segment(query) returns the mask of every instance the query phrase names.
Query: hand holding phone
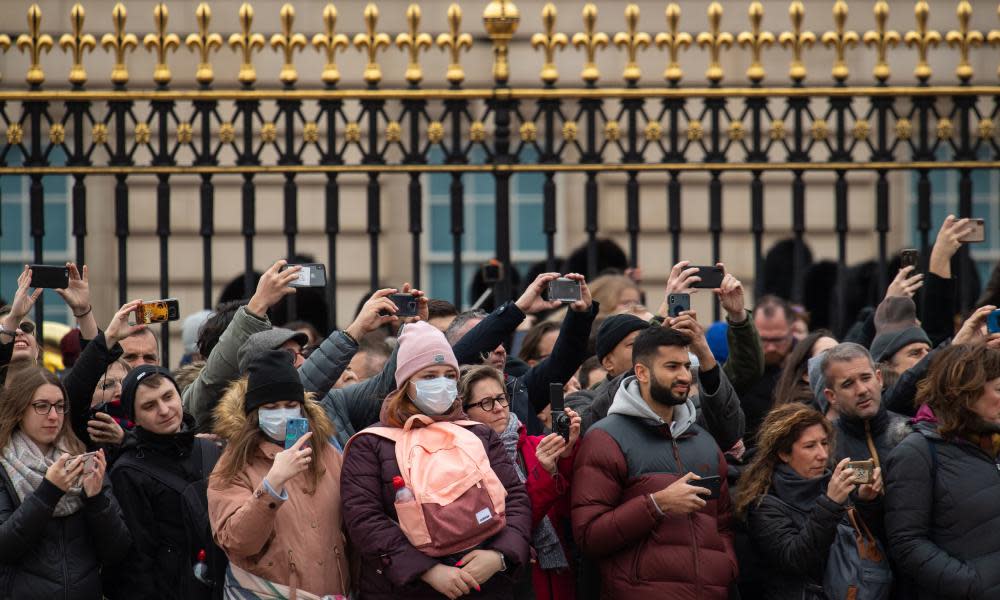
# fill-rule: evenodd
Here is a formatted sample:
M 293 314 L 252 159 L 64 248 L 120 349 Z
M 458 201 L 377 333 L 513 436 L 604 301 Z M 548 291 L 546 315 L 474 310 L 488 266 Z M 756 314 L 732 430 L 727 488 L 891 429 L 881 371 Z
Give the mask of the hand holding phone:
M 910 272 L 912 276 L 915 272 L 918 266 L 918 262 L 919 254 L 917 249 L 911 248 L 901 250 L 900 255 L 900 270 L 908 266 L 909 266 L 914 268 L 914 272 Z
M 281 270 L 283 271 L 289 268 L 297 266 L 301 267 L 297 278 L 289 284 L 289 287 L 298 288 L 306 288 L 310 287 L 325 288 L 327 283 L 325 267 L 323 264 L 315 263 L 306 263 L 297 265 L 290 264 L 284 266 Z
M 691 482 L 692 486 L 706 489 L 710 492 L 707 496 L 703 495 L 706 500 L 715 500 L 719 499 L 721 492 L 721 477 L 717 475 L 713 475 L 711 476 L 706 476 L 696 479 Z
M 711 266 L 701 266 L 693 267 L 698 269 L 694 276 L 700 278 L 700 281 L 693 283 L 691 287 L 703 289 L 716 289 L 720 287 L 725 276 L 724 270 L 720 266 L 713 265 Z
M 1000 308 L 989 313 L 987 317 L 987 330 L 989 334 L 1000 333 Z
M 668 295 L 668 317 L 678 317 L 682 312 L 691 310 L 690 295 L 686 293 L 676 293 Z
M 582 300 L 582 289 L 580 281 L 563 277 L 549 281 L 547 291 L 549 301 L 558 301 L 564 303 L 570 303 Z
M 970 218 L 969 221 L 970 230 L 958 239 L 959 242 L 966 243 L 975 243 L 985 241 L 985 226 L 984 219 L 980 218 Z
M 38 265 L 28 265 L 32 273 L 31 278 L 30 287 L 37 288 L 64 289 L 68 288 L 69 284 L 69 269 L 64 265 Z
M 286 432 L 284 445 L 285 449 L 292 448 L 309 430 L 308 420 L 304 418 L 289 418 L 286 423 Z
M 160 323 L 179 320 L 179 303 L 177 299 L 169 298 L 169 299 L 146 301 L 141 302 L 133 313 L 133 317 L 130 321 L 129 325 Z
M 389 300 L 393 302 L 398 309 L 394 316 L 401 318 L 418 316 L 419 312 L 419 301 L 415 295 L 408 293 L 396 293 L 388 296 Z

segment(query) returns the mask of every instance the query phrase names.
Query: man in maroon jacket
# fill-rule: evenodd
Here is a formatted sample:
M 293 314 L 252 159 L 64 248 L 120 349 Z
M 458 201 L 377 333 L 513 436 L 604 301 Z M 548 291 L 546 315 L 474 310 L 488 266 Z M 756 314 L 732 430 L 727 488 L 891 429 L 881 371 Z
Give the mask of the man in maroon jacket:
M 724 457 L 711 435 L 696 423 L 696 408 L 688 396 L 692 381 L 687 336 L 679 330 L 692 331 L 691 323 L 673 323 L 675 329 L 651 327 L 638 334 L 633 349 L 634 376 L 624 379 L 606 418 L 596 423 L 583 439 L 575 464 L 574 481 L 587 483 L 572 486 L 572 520 L 574 536 L 584 552 L 600 564 L 603 598 L 658 597 L 676 599 L 728 598 L 729 585 L 736 579 L 737 569 L 730 526 L 731 512 Z M 692 319 L 687 315 L 676 320 Z

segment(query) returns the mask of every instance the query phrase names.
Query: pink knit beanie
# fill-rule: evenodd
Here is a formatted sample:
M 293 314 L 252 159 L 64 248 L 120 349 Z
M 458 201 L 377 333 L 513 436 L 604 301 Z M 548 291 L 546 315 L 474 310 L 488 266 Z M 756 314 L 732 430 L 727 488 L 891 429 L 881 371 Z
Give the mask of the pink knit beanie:
M 405 325 L 399 339 L 395 380 L 398 389 L 402 387 L 412 376 L 424 368 L 436 365 L 447 365 L 453 367 L 457 374 L 459 367 L 457 360 L 450 345 L 441 331 L 428 323 L 421 321 Z

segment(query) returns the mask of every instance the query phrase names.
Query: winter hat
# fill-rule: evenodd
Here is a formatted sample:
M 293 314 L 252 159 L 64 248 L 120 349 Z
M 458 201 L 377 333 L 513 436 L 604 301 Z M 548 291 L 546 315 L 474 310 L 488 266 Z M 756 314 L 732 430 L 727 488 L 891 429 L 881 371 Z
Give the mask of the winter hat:
M 459 367 L 457 360 L 451 347 L 441 331 L 422 320 L 413 323 L 405 325 L 399 339 L 395 377 L 397 389 L 401 388 L 412 376 L 425 367 L 441 364 L 453 367 L 457 374 Z
M 135 421 L 134 403 L 137 391 L 140 382 L 149 377 L 155 375 L 160 375 L 168 379 L 176 388 L 176 382 L 173 376 L 169 370 L 161 366 L 144 364 L 130 370 L 122 382 L 121 408 L 128 420 Z
M 292 356 L 285 350 L 268 350 L 252 359 L 247 367 L 248 379 L 244 409 L 247 414 L 265 404 L 280 401 L 296 401 L 300 403 L 304 401 L 304 388 L 300 380 L 299 375 L 292 363 Z
M 193 353 L 197 351 L 197 345 L 200 329 L 213 313 L 208 310 L 201 310 L 185 318 L 182 325 L 182 341 L 185 353 Z
M 605 319 L 598 330 L 596 340 L 596 354 L 599 361 L 612 352 L 621 341 L 632 332 L 649 328 L 649 323 L 636 316 L 628 314 L 616 314 Z
M 825 415 L 829 408 L 829 402 L 825 396 L 826 380 L 821 367 L 826 351 L 808 359 L 807 366 L 809 385 L 815 400 L 815 406 Z
M 308 342 L 308 336 L 304 333 L 276 327 L 271 329 L 252 334 L 238 350 L 237 355 L 238 367 L 241 374 L 246 373 L 250 363 L 269 351 L 278 349 L 289 340 L 294 340 L 304 347 Z
M 721 364 L 726 362 L 729 353 L 727 336 L 729 326 L 726 321 L 718 321 L 709 326 L 705 334 L 706 340 L 713 355 L 717 362 Z
M 912 343 L 921 342 L 931 345 L 930 339 L 918 323 L 916 316 L 916 308 L 912 299 L 904 297 L 887 297 L 879 305 L 875 314 L 876 335 L 870 347 L 870 352 L 874 361 L 882 362 L 890 358 L 902 348 Z

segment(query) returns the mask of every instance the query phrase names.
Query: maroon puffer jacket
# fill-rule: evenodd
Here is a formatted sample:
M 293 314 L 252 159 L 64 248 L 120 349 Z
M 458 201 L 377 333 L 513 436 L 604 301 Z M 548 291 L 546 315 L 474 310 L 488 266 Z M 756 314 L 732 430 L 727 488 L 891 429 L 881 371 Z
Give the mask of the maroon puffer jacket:
M 341 493 L 344 519 L 351 541 L 361 554 L 360 593 L 365 600 L 393 600 L 404 597 L 410 600 L 445 598 L 421 580 L 421 575 L 442 560 L 425 555 L 411 545 L 398 525 L 394 507 L 395 493 L 392 483 L 393 478 L 401 475 L 395 456 L 395 442 L 372 434 L 358 435 L 352 440 L 344 459 L 341 482 Z M 486 425 L 478 425 L 468 428 L 484 442 L 492 467 L 507 491 L 505 503 L 506 525 L 503 531 L 486 542 L 483 547 L 503 553 L 508 571 L 498 573 L 481 586 L 481 592 L 472 592 L 477 599 L 511 598 L 513 591 L 511 574 L 528 563 L 531 532 L 531 508 L 528 496 L 498 436 Z
M 668 425 L 655 427 L 635 417 L 613 414 L 596 424 L 584 437 L 576 459 L 571 493 L 574 536 L 584 553 L 596 559 L 600 566 L 603 598 L 728 599 L 728 586 L 736 579 L 737 567 L 730 526 L 731 512 L 724 458 L 711 436 L 694 423 L 676 439 L 671 438 Z M 697 512 L 686 515 L 663 515 L 650 497 L 690 471 L 702 476 L 718 475 L 722 477 L 721 495 Z

